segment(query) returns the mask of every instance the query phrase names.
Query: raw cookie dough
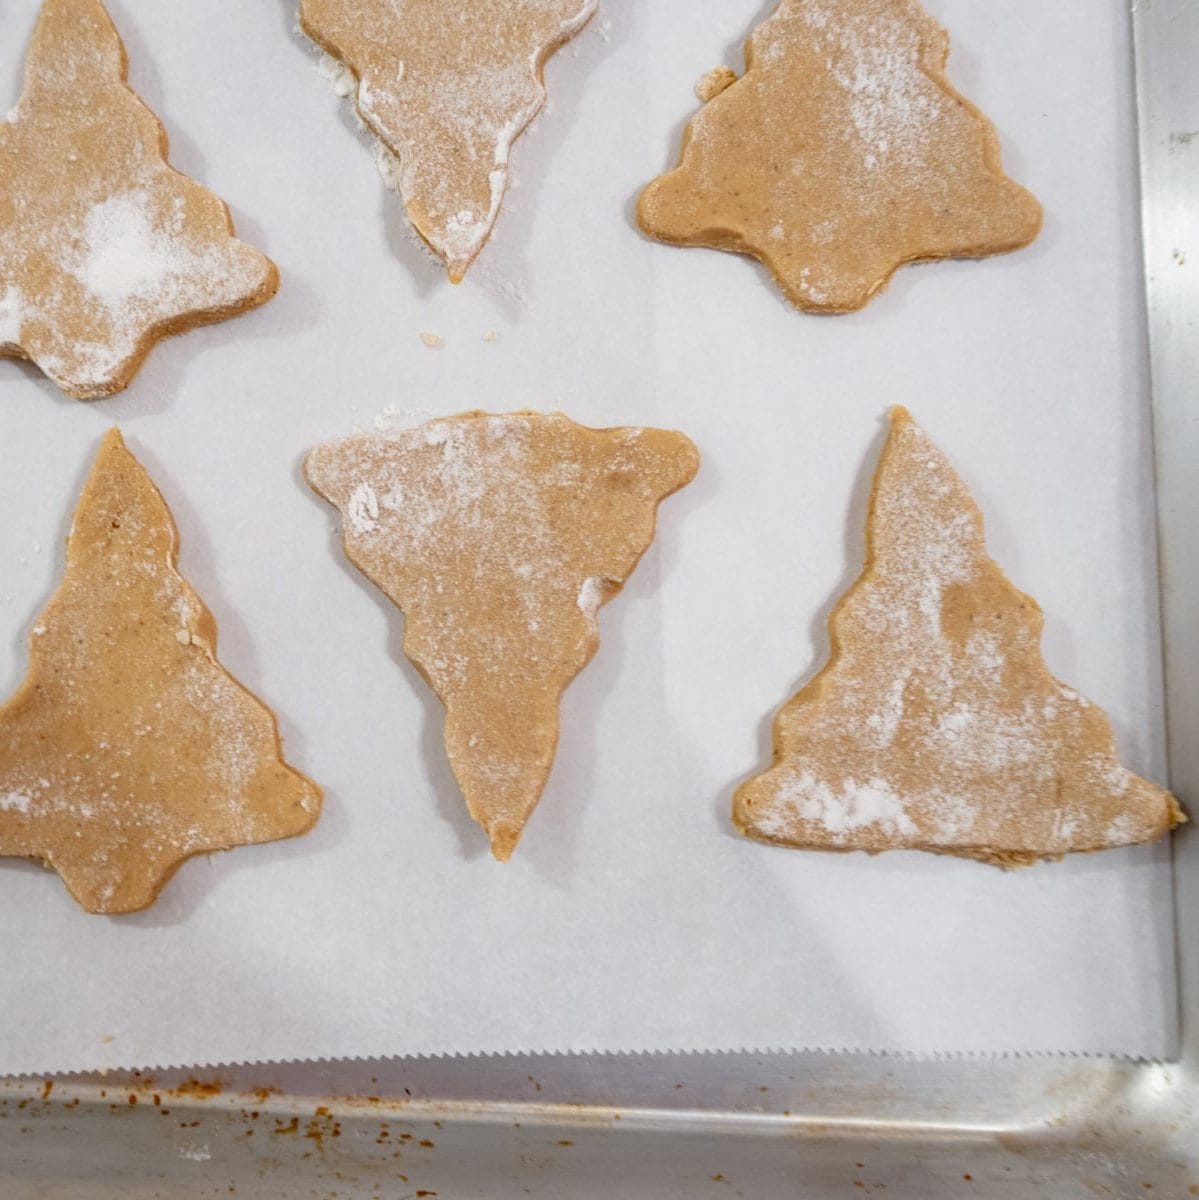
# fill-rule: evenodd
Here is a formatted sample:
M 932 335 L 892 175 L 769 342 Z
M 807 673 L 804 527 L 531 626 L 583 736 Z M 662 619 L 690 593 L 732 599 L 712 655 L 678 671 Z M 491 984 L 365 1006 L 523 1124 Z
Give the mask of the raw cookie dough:
M 1006 866 L 1155 839 L 1185 818 L 1173 796 L 1120 766 L 1105 713 L 1051 676 L 1040 654 L 1042 614 L 1034 599 L 1016 590 L 986 553 L 981 513 L 946 459 L 901 407 L 896 409 L 874 482 L 868 519 L 866 567 L 830 617 L 831 661 L 776 715 L 773 767 L 740 787 L 734 799 L 733 821 L 746 836 L 801 848 L 878 851 L 910 847 L 968 857 Z
M 429 422 L 416 430 L 360 434 L 315 448 L 303 468 L 311 486 L 342 511 L 345 554 L 406 614 L 404 651 L 446 706 L 445 739 L 449 760 L 473 818 L 486 829 L 496 859 L 508 860 L 547 780 L 557 745 L 560 695 L 598 648 L 597 609 L 618 591 L 653 538 L 658 502 L 690 482 L 699 466 L 695 447 L 680 433 L 638 428 L 588 429 L 559 414 L 518 413 L 494 416 L 475 412 Z
M 274 714 L 227 673 L 216 659 L 216 626 L 210 613 L 176 569 L 177 535 L 169 510 L 153 483 L 113 428 L 102 443 L 70 530 L 65 578 L 29 636 L 30 668 L 24 683 L 0 711 L 0 855 L 37 859 L 58 873 L 76 900 L 91 913 L 117 914 L 148 907 L 184 859 L 197 854 L 303 834 L 318 820 L 322 794 L 314 783 L 284 763 Z
M 167 136 L 157 119 L 127 86 L 125 49 L 100 0 L 45 0 L 29 47 L 22 98 L 0 125 L 0 357 L 29 358 L 66 393 L 83 400 L 104 397 L 124 389 L 159 338 L 243 312 L 268 300 L 278 288 L 277 269 L 263 254 L 234 238 L 230 216 L 222 200 L 167 165 Z
M 309 38 L 351 70 L 358 80 L 356 104 L 361 119 L 398 163 L 387 174 L 400 194 L 412 226 L 444 262 L 451 281 L 459 282 L 491 233 L 507 183 L 509 149 L 544 104 L 543 66 L 551 53 L 581 29 L 594 12 L 597 0 L 478 0 L 468 5 L 416 0 L 300 0 L 300 25 Z
M 902 264 L 920 260 L 993 254 L 1027 245 L 1039 231 L 1042 213 L 1036 199 L 1003 174 L 995 129 L 945 78 L 948 35 L 914 0 L 783 0 L 745 44 L 746 73 L 730 86 L 713 71 L 703 91 L 712 96 L 686 129 L 679 166 L 651 183 L 641 195 L 637 212 L 642 231 L 661 241 L 747 253 L 764 262 L 794 305 L 811 312 L 842 313 L 861 308 Z

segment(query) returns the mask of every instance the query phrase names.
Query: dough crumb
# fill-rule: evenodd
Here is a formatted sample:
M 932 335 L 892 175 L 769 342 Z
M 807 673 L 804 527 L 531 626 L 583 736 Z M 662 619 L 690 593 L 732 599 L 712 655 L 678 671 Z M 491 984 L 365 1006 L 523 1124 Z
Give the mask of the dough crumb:
M 697 97 L 700 101 L 706 103 L 729 87 L 737 78 L 736 73 L 727 66 L 723 65 L 712 69 L 703 75 L 697 82 L 694 90 Z
M 422 341 L 427 348 L 434 349 L 441 349 L 444 345 L 444 338 L 433 332 L 422 331 L 420 335 Z

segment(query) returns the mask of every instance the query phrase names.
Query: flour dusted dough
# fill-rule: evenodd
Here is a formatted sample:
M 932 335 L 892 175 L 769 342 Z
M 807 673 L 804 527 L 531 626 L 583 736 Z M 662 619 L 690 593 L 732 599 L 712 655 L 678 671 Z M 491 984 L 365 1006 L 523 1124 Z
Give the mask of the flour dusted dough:
M 451 280 L 459 282 L 491 233 L 506 186 L 510 148 L 544 104 L 543 65 L 552 52 L 582 28 L 596 9 L 596 0 L 475 0 L 468 4 L 420 0 L 300 0 L 300 24 L 307 35 L 358 77 L 357 110 L 364 123 L 398 162 L 389 170 L 414 228 L 444 262 Z
M 1042 218 L 1037 200 L 1002 173 L 998 140 L 992 125 L 945 78 L 948 36 L 913 0 L 782 0 L 771 16 L 752 33 L 745 46 L 746 73 L 734 83 L 713 71 L 702 86 L 706 103 L 686 130 L 679 166 L 646 187 L 638 206 L 638 222 L 649 236 L 678 245 L 704 246 L 750 254 L 765 263 L 793 304 L 808 311 L 835 313 L 860 309 L 903 263 L 955 256 L 984 256 L 1021 247 L 1036 237 Z
M 0 357 L 29 358 L 66 393 L 84 400 L 110 395 L 126 386 L 158 338 L 231 316 L 267 301 L 278 287 L 276 268 L 264 255 L 234 238 L 228 210 L 220 199 L 166 164 L 167 136 L 156 118 L 126 85 L 126 52 L 100 0 L 45 0 L 28 53 L 23 94 L 0 128 Z
M 805 848 L 878 851 L 907 847 L 960 855 L 1007 866 L 1155 839 L 1185 818 L 1172 795 L 1125 770 L 1117 760 L 1110 726 L 1102 711 L 1051 676 L 1040 655 L 1041 609 L 1008 581 L 986 552 L 981 513 L 948 462 L 903 409 L 896 408 L 875 479 L 868 520 L 866 568 L 830 617 L 831 658 L 827 666 L 780 711 L 774 725 L 774 765 L 736 792 L 733 821 L 749 837 Z
M 413 430 L 358 434 L 311 450 L 304 467 L 308 482 L 343 513 L 343 542 L 348 558 L 406 613 L 405 652 L 446 706 L 445 741 L 451 765 L 473 818 L 484 826 L 497 859 L 509 858 L 546 783 L 557 744 L 560 695 L 598 648 L 597 609 L 619 590 L 654 537 L 657 504 L 693 479 L 699 461 L 694 447 L 683 434 L 642 428 L 588 429 L 559 414 L 521 413 L 497 416 L 475 413 L 431 421 Z
M 297 835 L 308 830 L 320 816 L 321 793 L 314 783 L 284 764 L 274 715 L 225 671 L 216 658 L 216 628 L 212 616 L 177 570 L 175 523 L 160 494 L 114 428 L 104 439 L 72 522 L 64 580 L 31 633 L 29 675 L 0 712 L 0 855 L 37 859 L 58 872 L 76 900 L 89 912 L 115 914 L 149 906 L 183 860 L 197 854 Z

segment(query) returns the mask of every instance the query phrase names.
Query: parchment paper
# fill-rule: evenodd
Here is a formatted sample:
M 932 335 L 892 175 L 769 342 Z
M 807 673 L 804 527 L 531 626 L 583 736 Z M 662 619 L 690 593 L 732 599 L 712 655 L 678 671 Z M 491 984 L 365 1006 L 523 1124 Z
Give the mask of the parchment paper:
M 1168 846 L 1128 849 L 1013 873 L 930 855 L 838 856 L 784 851 L 739 840 L 726 819 L 732 787 L 768 759 L 770 714 L 825 657 L 827 610 L 861 565 L 864 500 L 888 405 L 906 403 L 961 470 L 987 515 L 991 552 L 1046 609 L 1045 654 L 1054 673 L 1109 709 L 1128 766 L 1163 781 L 1162 689 L 1126 6 L 1119 3 L 931 0 L 952 35 L 951 78 L 998 123 L 1007 168 L 1045 203 L 1045 232 L 1030 250 L 993 260 L 909 268 L 861 315 L 821 319 L 795 313 L 748 259 L 648 244 L 630 224 L 635 192 L 674 160 L 698 75 L 723 60 L 739 68 L 742 37 L 770 8 L 760 0 L 609 0 L 591 28 L 549 64 L 550 109 L 514 152 L 516 180 L 491 246 L 457 289 L 413 242 L 354 125 L 293 28 L 292 0 L 111 0 L 138 90 L 169 127 L 173 162 L 229 200 L 240 232 L 279 262 L 283 290 L 264 310 L 160 345 L 125 395 L 87 405 L 63 397 L 30 367 L 0 362 L 0 679 L 5 695 L 23 676 L 26 634 L 59 577 L 68 518 L 102 431 L 117 422 L 164 492 L 181 526 L 181 567 L 218 617 L 223 662 L 278 711 L 290 759 L 327 788 L 326 816 L 309 838 L 188 863 L 148 913 L 112 920 L 82 914 L 52 873 L 8 859 L 0 863 L 0 1073 L 304 1057 L 491 1051 L 826 1047 L 902 1051 L 1171 1053 L 1176 1029 Z M 306 447 L 382 418 L 407 425 L 430 413 L 560 407 L 583 422 L 656 424 L 685 429 L 705 456 L 698 482 L 663 507 L 658 540 L 621 596 L 601 612 L 601 652 L 568 692 L 554 775 L 512 864 L 496 865 L 459 799 L 441 747 L 441 709 L 400 654 L 401 617 L 342 560 L 332 512 L 303 487 L 297 465 Z M 0 0 L 0 86 L 14 99 L 35 0 Z

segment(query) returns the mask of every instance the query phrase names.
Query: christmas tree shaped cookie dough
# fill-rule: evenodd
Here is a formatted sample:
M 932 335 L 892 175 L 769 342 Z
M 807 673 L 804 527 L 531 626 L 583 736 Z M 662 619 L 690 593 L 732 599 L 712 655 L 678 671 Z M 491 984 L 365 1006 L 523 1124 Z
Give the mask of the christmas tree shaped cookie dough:
M 300 0 L 300 25 L 309 37 L 359 79 L 356 104 L 359 116 L 394 161 L 385 173 L 399 193 L 413 227 L 444 262 L 452 282 L 459 282 L 491 233 L 507 183 L 510 148 L 544 104 L 543 66 L 547 58 L 585 24 L 596 9 L 596 0 L 477 0 L 469 5 L 448 5 L 438 0 Z
M 0 357 L 29 358 L 66 393 L 84 400 L 108 396 L 126 387 L 157 339 L 234 315 L 267 301 L 277 290 L 277 271 L 264 255 L 234 238 L 229 214 L 222 200 L 168 166 L 166 134 L 156 118 L 126 84 L 126 52 L 100 0 L 45 0 L 29 47 L 22 98 L 0 126 Z
M 588 429 L 559 414 L 523 413 L 496 416 L 474 413 L 432 421 L 415 430 L 358 435 L 318 447 L 306 458 L 305 475 L 314 489 L 341 510 L 346 555 L 406 614 L 405 652 L 446 706 L 445 739 L 449 760 L 473 818 L 484 826 L 497 859 L 509 858 L 547 780 L 557 744 L 560 694 L 597 651 L 596 609 L 619 590 L 654 537 L 657 504 L 692 480 L 698 465 L 696 450 L 683 434 L 643 428 Z
M 116 914 L 148 907 L 181 863 L 193 855 L 306 833 L 319 817 L 322 796 L 316 785 L 284 763 L 274 714 L 227 673 L 216 659 L 216 628 L 212 617 L 176 568 L 176 529 L 164 500 L 114 428 L 104 439 L 74 517 L 68 542 L 66 576 L 30 635 L 30 670 L 19 690 L 0 711 L 0 855 L 34 858 L 57 871 L 77 901 L 90 912 Z
M 749 837 L 803 848 L 875 852 L 906 847 L 966 856 L 1008 866 L 1154 839 L 1185 818 L 1171 795 L 1120 766 L 1104 712 L 1052 677 L 1040 656 L 1041 612 L 1035 601 L 1014 588 L 986 553 L 981 513 L 945 458 L 902 409 L 896 409 L 874 482 L 868 519 L 866 568 L 830 617 L 831 661 L 776 715 L 773 766 L 737 790 L 734 823 Z
M 1041 211 L 1035 199 L 1002 173 L 997 133 L 983 115 L 951 87 L 945 76 L 948 36 L 913 0 L 782 0 L 771 16 L 752 33 L 745 46 L 746 73 L 728 86 L 704 86 L 708 101 L 686 129 L 680 165 L 647 186 L 638 203 L 638 220 L 644 232 L 661 241 L 747 253 L 764 262 L 793 304 L 807 311 L 837 313 L 860 309 L 905 263 L 949 257 L 978 257 L 1015 249 L 1029 243 L 1040 229 Z

